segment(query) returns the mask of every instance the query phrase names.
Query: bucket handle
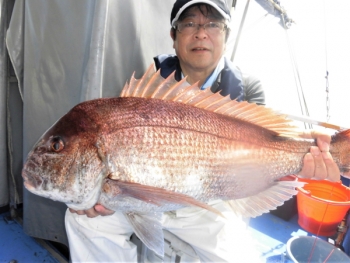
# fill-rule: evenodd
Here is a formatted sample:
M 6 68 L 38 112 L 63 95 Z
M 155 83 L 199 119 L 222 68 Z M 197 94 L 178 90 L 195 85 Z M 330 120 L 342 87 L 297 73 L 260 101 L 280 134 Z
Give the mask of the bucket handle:
M 298 187 L 298 190 L 305 194 L 309 196 L 311 196 L 311 192 L 302 188 L 303 187 Z

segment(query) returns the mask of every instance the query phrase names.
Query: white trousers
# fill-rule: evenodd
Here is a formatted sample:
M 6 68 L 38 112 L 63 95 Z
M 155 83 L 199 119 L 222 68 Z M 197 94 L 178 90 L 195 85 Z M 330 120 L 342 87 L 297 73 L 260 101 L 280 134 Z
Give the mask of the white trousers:
M 223 218 L 209 211 L 198 208 L 186 208 L 178 210 L 174 213 L 165 213 L 163 217 L 163 227 L 184 241 L 191 245 L 199 257 L 201 262 L 227 262 L 231 263 L 238 262 L 247 262 L 252 263 L 257 262 L 261 262 L 257 253 L 254 249 L 253 241 L 247 232 L 247 228 L 245 222 L 234 214 L 230 207 L 224 202 L 220 202 L 212 206 L 220 211 L 226 217 Z M 136 245 L 129 240 L 133 230 L 124 216 L 121 212 L 117 212 L 110 216 L 100 216 L 92 218 L 71 213 L 67 210 L 65 220 L 67 234 L 69 242 L 70 254 L 72 262 L 137 262 L 137 256 Z

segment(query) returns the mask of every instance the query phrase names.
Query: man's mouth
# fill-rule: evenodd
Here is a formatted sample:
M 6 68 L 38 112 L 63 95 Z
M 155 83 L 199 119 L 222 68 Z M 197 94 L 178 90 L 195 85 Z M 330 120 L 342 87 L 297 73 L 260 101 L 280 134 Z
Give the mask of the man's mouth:
M 195 47 L 197 48 L 193 48 L 192 51 L 207 51 L 208 49 L 201 47 Z

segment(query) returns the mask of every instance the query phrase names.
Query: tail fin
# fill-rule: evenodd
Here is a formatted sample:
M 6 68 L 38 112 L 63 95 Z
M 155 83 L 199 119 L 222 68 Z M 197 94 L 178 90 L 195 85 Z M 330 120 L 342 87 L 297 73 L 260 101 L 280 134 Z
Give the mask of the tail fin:
M 339 132 L 332 136 L 331 146 L 330 151 L 335 161 L 338 165 L 342 176 L 347 177 L 345 178 L 350 178 L 350 129 L 346 129 Z

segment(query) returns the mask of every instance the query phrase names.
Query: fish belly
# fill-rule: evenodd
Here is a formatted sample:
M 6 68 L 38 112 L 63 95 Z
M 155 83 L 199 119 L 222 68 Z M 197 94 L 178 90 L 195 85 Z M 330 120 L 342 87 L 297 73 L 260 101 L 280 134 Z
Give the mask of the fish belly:
M 295 148 L 299 149 L 300 145 L 293 142 L 283 142 L 291 147 L 281 146 L 269 146 L 252 142 L 248 140 L 238 140 L 234 138 L 227 138 L 194 130 L 176 128 L 172 127 L 145 126 L 121 129 L 115 133 L 107 136 L 105 140 L 109 148 L 109 165 L 113 179 L 117 180 L 166 189 L 170 191 L 188 195 L 202 202 L 207 202 L 218 199 L 227 200 L 251 196 L 267 189 L 279 178 L 300 170 L 302 157 L 307 150 L 306 144 L 303 150 L 295 153 Z M 133 210 L 137 209 L 153 211 L 167 211 L 181 208 L 178 204 L 169 204 L 161 206 L 153 204 L 145 206 L 145 202 L 128 197 L 121 196 L 109 201 L 107 197 L 102 197 L 109 207 L 119 207 L 119 210 L 128 209 Z

